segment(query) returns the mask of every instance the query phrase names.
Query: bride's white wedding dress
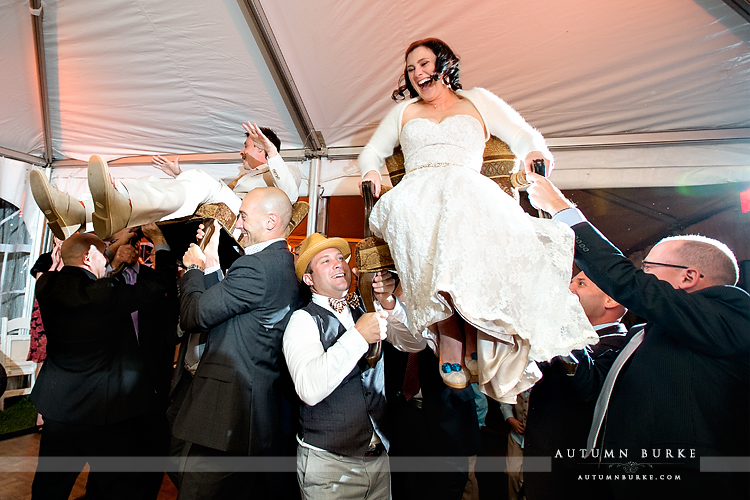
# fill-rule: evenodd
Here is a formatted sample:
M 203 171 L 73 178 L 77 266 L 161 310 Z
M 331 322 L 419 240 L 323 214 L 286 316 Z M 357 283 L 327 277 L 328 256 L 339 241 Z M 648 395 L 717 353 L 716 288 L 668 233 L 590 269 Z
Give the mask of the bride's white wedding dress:
M 458 313 L 478 329 L 479 384 L 483 391 L 496 399 L 507 398 L 528 388 L 540 377 L 534 365 L 527 369 L 529 359 L 541 361 L 597 341 L 597 337 L 575 296 L 567 290 L 571 278 L 573 255 L 573 232 L 566 225 L 547 219 L 537 219 L 526 214 L 515 201 L 490 179 L 480 174 L 486 137 L 482 126 L 472 115 L 455 115 L 438 123 L 422 118 L 409 120 L 401 129 L 400 142 L 404 154 L 406 174 L 397 187 L 382 196 L 373 209 L 369 222 L 374 232 L 388 242 L 401 280 L 412 333 L 420 337 L 425 328 L 454 314 L 439 292 L 448 293 Z

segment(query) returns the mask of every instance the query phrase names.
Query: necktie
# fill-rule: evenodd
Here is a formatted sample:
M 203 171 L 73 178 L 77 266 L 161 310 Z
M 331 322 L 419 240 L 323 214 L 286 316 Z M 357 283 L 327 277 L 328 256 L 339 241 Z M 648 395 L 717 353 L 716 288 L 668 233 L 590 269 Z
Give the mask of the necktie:
M 408 354 L 407 361 L 402 389 L 406 401 L 410 401 L 419 391 L 420 386 L 419 377 L 419 358 L 420 352 L 413 352 Z
M 246 174 L 243 173 L 235 179 L 228 184 L 227 187 L 229 187 L 229 189 L 234 190 L 234 189 L 242 177 L 244 177 Z
M 359 307 L 360 302 L 358 296 L 354 292 L 350 292 L 346 297 L 342 299 L 338 299 L 329 297 L 329 303 L 332 309 L 340 314 L 348 304 L 350 306 L 353 308 Z
M 123 276 L 124 274 L 126 284 L 131 285 L 135 285 L 137 280 L 137 274 L 133 268 L 127 267 L 123 269 Z M 131 314 L 137 341 L 139 340 L 138 313 L 137 310 L 133 312 Z
M 643 329 L 634 335 L 615 360 L 606 377 L 602 388 L 596 403 L 593 419 L 587 441 L 587 449 L 586 458 L 590 455 L 596 445 L 597 438 L 607 410 L 609 399 L 611 395 L 615 381 L 622 367 L 628 360 L 643 341 L 644 333 Z

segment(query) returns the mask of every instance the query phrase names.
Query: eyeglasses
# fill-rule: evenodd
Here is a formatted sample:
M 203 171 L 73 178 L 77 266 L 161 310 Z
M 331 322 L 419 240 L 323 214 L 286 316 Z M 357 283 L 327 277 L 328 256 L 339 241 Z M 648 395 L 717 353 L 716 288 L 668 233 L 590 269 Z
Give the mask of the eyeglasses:
M 658 266 L 674 268 L 683 269 L 689 269 L 689 266 L 678 265 L 672 264 L 653 262 L 647 261 L 642 261 L 641 270 L 646 271 L 646 266 Z M 699 274 L 701 278 L 705 278 L 703 274 Z

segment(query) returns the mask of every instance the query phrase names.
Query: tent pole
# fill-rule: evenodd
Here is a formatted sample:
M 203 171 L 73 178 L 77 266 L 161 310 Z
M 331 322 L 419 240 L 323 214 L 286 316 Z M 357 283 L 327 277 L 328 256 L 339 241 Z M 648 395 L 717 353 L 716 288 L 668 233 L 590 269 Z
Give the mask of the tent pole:
M 42 118 L 44 141 L 44 158 L 48 166 L 52 163 L 53 157 L 49 104 L 46 70 L 46 63 L 43 30 L 43 9 L 41 4 L 41 0 L 30 0 L 30 7 L 34 36 L 38 77 L 38 85 L 40 96 L 40 105 L 42 113 Z
M 246 20 L 254 36 L 271 74 L 286 105 L 297 130 L 305 145 L 312 150 L 311 156 L 320 155 L 325 156 L 325 145 L 320 132 L 316 130 L 308 113 L 288 66 L 285 61 L 280 47 L 262 7 L 260 0 L 240 0 L 240 5 L 245 7 Z
M 40 166 L 44 166 L 48 165 L 44 159 L 39 157 L 16 151 L 11 149 L 5 148 L 0 146 L 0 156 L 8 158 L 15 160 L 25 162 L 34 165 Z
M 747 0 L 723 0 L 725 4 L 726 4 L 735 11 L 741 16 L 748 22 L 750 22 L 750 2 Z
M 317 230 L 319 205 L 320 181 L 321 160 L 320 157 L 313 157 L 310 162 L 310 167 L 308 179 L 308 198 L 309 208 L 307 226 L 307 234 L 308 236 L 318 231 Z

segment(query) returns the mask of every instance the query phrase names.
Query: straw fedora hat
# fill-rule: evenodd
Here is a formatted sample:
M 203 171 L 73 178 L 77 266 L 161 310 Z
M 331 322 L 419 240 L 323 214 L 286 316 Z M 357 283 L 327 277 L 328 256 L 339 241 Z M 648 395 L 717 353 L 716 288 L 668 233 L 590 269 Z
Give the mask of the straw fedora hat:
M 327 238 L 318 233 L 314 233 L 306 238 L 300 246 L 298 259 L 295 265 L 295 269 L 298 280 L 301 282 L 306 269 L 309 263 L 315 255 L 321 251 L 328 248 L 336 248 L 343 254 L 345 259 L 348 259 L 351 254 L 351 249 L 349 244 L 345 239 L 337 237 L 331 238 Z

